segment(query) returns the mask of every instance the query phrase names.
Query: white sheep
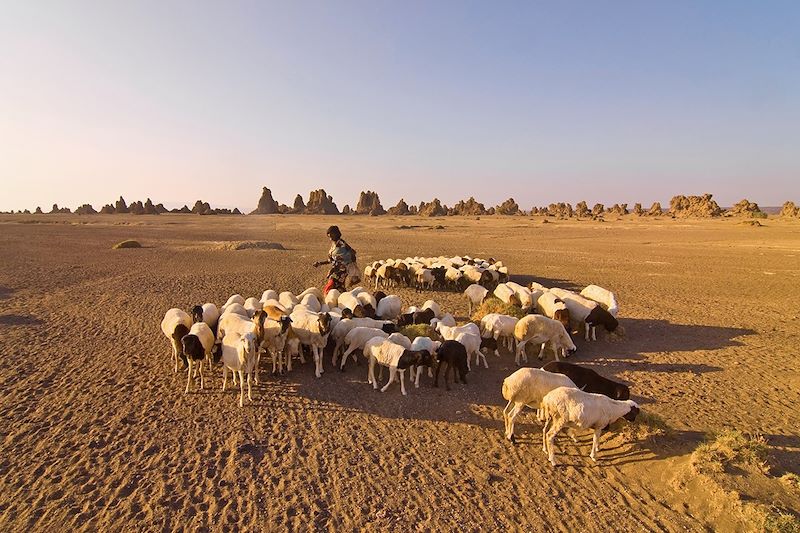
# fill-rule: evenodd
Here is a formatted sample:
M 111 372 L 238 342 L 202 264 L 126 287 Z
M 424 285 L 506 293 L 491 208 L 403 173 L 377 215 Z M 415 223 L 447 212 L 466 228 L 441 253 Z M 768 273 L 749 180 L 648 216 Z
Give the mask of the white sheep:
M 589 393 L 572 387 L 559 387 L 547 393 L 541 401 L 541 414 L 540 418 L 544 420 L 543 433 L 543 451 L 547 454 L 551 465 L 555 466 L 555 437 L 563 427 L 593 430 L 593 442 L 590 457 L 593 461 L 597 460 L 596 456 L 599 449 L 599 439 L 603 430 L 620 418 L 624 418 L 629 421 L 634 421 L 639 412 L 639 407 L 637 403 L 631 400 L 615 400 L 601 394 Z
M 590 341 L 590 333 L 592 340 L 596 340 L 596 327 L 589 317 L 599 305 L 598 303 L 583 297 L 576 293 L 563 289 L 557 288 L 553 288 L 549 291 L 562 300 L 565 304 L 570 313 L 570 319 L 571 323 L 574 327 L 573 332 L 577 333 L 579 326 L 583 324 L 585 331 L 585 340 Z
M 455 327 L 456 323 L 455 319 L 451 313 L 446 313 L 440 318 L 433 318 L 430 322 L 431 327 L 436 327 L 436 324 L 440 322 L 446 326 Z
M 473 354 L 475 357 L 475 363 L 479 368 L 480 358 L 482 358 L 486 369 L 488 365 L 485 355 L 480 351 L 481 343 L 481 339 L 480 335 L 473 332 L 462 332 L 457 334 L 454 340 L 462 344 L 465 348 L 467 352 L 467 356 L 468 370 L 471 370 L 470 358 Z
M 430 269 L 425 268 L 417 271 L 416 274 L 416 284 L 418 288 L 426 288 L 432 289 L 435 281 L 434 275 Z
M 339 307 L 338 304 L 338 299 L 342 293 L 337 289 L 332 289 L 325 295 L 324 300 L 325 304 L 329 306 L 329 308 Z
M 278 293 L 272 289 L 268 289 L 263 292 L 260 300 L 263 303 L 269 300 L 273 300 L 278 301 L 279 297 Z
M 503 409 L 504 427 L 504 434 L 507 439 L 514 442 L 514 421 L 526 405 L 537 410 L 546 394 L 559 387 L 576 387 L 573 381 L 564 374 L 554 373 L 534 368 L 521 368 L 504 379 L 502 386 L 502 396 L 509 404 Z
M 363 318 L 342 319 L 334 326 L 332 326 L 331 336 L 335 342 L 335 346 L 332 358 L 332 363 L 335 367 L 339 354 L 343 349 L 343 345 L 345 337 L 350 330 L 356 327 L 370 327 L 378 329 L 385 329 L 392 322 L 365 317 Z
M 441 335 L 444 340 L 454 340 L 457 335 L 461 333 L 471 333 L 479 337 L 480 337 L 480 332 L 479 327 L 475 324 L 470 322 L 462 326 L 451 327 L 446 325 L 439 321 L 435 326 L 435 330 Z
M 375 363 L 389 367 L 389 379 L 380 392 L 385 392 L 391 384 L 395 381 L 398 373 L 401 386 L 401 394 L 407 395 L 404 384 L 405 369 L 415 365 L 431 365 L 431 359 L 430 354 L 424 351 L 416 352 L 407 349 L 403 346 L 395 343 L 388 339 L 378 337 L 369 340 L 365 345 L 364 350 L 365 356 L 369 357 L 368 383 L 372 384 L 375 390 L 379 386 L 374 373 Z
M 278 302 L 288 311 L 291 312 L 295 305 L 300 303 L 298 299 L 292 292 L 288 291 L 284 291 L 279 294 Z
M 400 297 L 396 295 L 387 295 L 377 303 L 376 312 L 377 317 L 386 320 L 394 320 L 400 315 L 402 304 Z
M 365 310 L 369 306 L 374 313 L 377 307 L 377 302 L 374 296 L 367 292 L 368 291 L 363 290 L 355 295 L 358 301 Z
M 430 309 L 434 312 L 435 318 L 441 318 L 443 315 L 440 305 L 436 301 L 432 300 L 426 300 L 421 307 L 421 310 Z
M 488 296 L 489 292 L 486 288 L 476 283 L 473 283 L 465 289 L 464 294 L 469 303 L 469 308 L 468 315 L 472 316 L 472 310 L 473 306 L 480 306 L 487 296 Z
M 504 340 L 509 351 L 514 351 L 514 330 L 516 325 L 519 320 L 515 317 L 496 313 L 489 313 L 482 318 L 480 324 L 481 336 L 484 338 L 493 338 L 497 341 Z M 500 355 L 497 349 L 495 349 L 495 355 Z
M 244 297 L 239 294 L 235 294 L 231 296 L 230 296 L 226 302 L 222 307 L 226 307 L 232 304 L 237 303 L 241 305 L 244 305 L 245 301 Z
M 215 329 L 220 316 L 220 311 L 214 303 L 206 303 L 202 305 L 198 305 L 192 308 L 192 316 L 193 322 L 204 322 L 213 330 Z
M 580 295 L 590 300 L 597 302 L 611 314 L 615 319 L 618 315 L 618 303 L 614 293 L 596 285 L 589 285 L 581 291 Z
M 515 291 L 520 302 L 520 307 L 527 312 L 531 310 L 534 306 L 536 301 L 532 291 L 526 287 L 511 281 L 506 282 L 507 287 Z M 538 298 L 539 291 L 537 291 L 537 296 Z
M 338 307 L 342 309 L 348 309 L 352 311 L 356 309 L 357 306 L 361 305 L 358 299 L 355 295 L 350 292 L 341 293 L 338 299 Z
M 380 329 L 369 327 L 353 327 L 346 335 L 343 343 L 347 348 L 342 356 L 340 365 L 340 369 L 343 369 L 346 362 L 351 353 L 358 349 L 363 349 L 366 342 L 375 337 L 387 338 L 390 335 Z
M 520 299 L 515 290 L 510 287 L 505 283 L 499 283 L 496 287 L 493 293 L 498 299 L 507 304 L 516 306 L 521 308 L 521 303 Z
M 320 379 L 324 371 L 323 367 L 322 354 L 327 341 L 328 335 L 331 331 L 330 327 L 331 319 L 329 314 L 325 313 L 311 313 L 299 311 L 291 313 L 290 317 L 292 321 L 291 327 L 302 345 L 309 346 L 312 350 L 315 366 L 315 376 Z
M 541 361 L 546 343 L 551 343 L 557 362 L 559 350 L 563 350 L 565 358 L 567 355 L 567 351 L 572 352 L 577 349 L 563 325 L 558 321 L 539 315 L 527 315 L 518 321 L 515 327 L 514 335 L 517 343 L 515 362 L 519 366 L 521 358 L 527 363 L 527 355 L 524 348 L 528 342 L 542 345 L 538 357 Z
M 226 335 L 221 344 L 223 371 L 223 385 L 222 389 L 224 393 L 227 383 L 227 373 L 229 369 L 239 376 L 240 392 L 239 406 L 243 408 L 244 386 L 244 376 L 247 376 L 248 399 L 252 402 L 251 389 L 251 376 L 256 363 L 257 353 L 255 333 L 249 332 L 243 335 L 231 334 Z
M 221 316 L 232 314 L 236 314 L 245 318 L 250 318 L 248 312 L 243 305 L 235 302 L 224 306 L 223 305 Z
M 177 308 L 172 308 L 167 311 L 161 323 L 161 329 L 163 333 L 171 343 L 174 363 L 174 373 L 178 372 L 178 359 L 185 361 L 181 339 L 189 332 L 192 325 L 192 318 L 184 311 Z
M 421 336 L 414 339 L 411 344 L 411 350 L 414 351 L 426 350 L 435 358 L 437 354 L 438 350 L 441 345 L 441 341 L 434 341 L 429 337 Z M 421 370 L 421 367 L 416 367 L 416 378 L 413 374 L 409 377 L 415 382 L 415 388 L 419 388 L 419 382 Z M 431 365 L 428 368 L 428 373 L 429 377 L 433 377 Z
M 263 306 L 262 302 L 258 299 L 254 297 L 250 297 L 245 300 L 243 306 L 246 311 L 249 318 L 252 318 L 256 311 L 260 310 Z
M 305 294 L 302 298 L 299 305 L 302 305 L 309 309 L 313 312 L 317 312 L 317 313 L 321 311 L 321 304 L 318 297 L 314 293 Z
M 322 290 L 317 287 L 309 287 L 299 294 L 298 293 L 297 297 L 301 302 L 308 294 L 314 295 L 317 301 L 321 302 L 324 300 L 324 296 Z

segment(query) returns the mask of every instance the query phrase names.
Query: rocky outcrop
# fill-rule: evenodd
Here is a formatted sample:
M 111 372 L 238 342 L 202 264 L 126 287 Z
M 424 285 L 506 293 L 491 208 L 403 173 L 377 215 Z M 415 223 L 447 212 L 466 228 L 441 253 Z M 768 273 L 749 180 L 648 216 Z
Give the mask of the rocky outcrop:
M 474 197 L 470 197 L 467 201 L 461 200 L 450 209 L 450 214 L 454 215 L 469 216 L 479 216 L 489 214 L 483 203 L 475 201 Z
M 211 210 L 210 204 L 201 200 L 197 200 L 191 210 L 192 214 L 198 214 L 202 215 L 206 214 L 210 214 Z
M 722 215 L 723 211 L 716 202 L 712 198 L 712 194 L 707 194 L 700 196 L 687 196 L 679 195 L 672 198 L 670 202 L 670 212 L 673 216 L 682 218 L 691 217 L 716 217 Z
M 573 207 L 568 203 L 561 202 L 559 203 L 551 203 L 548 207 L 546 211 L 546 215 L 562 218 L 569 218 L 573 216 L 574 212 Z
M 345 204 L 345 205 L 342 209 L 341 213 L 344 215 L 349 215 L 353 214 L 353 212 L 349 205 L 350 204 Z
M 502 215 L 514 215 L 519 214 L 519 207 L 513 198 L 509 198 L 501 204 L 495 208 L 495 213 Z
M 375 216 L 387 213 L 381 204 L 378 193 L 371 191 L 362 191 L 361 193 L 355 210 L 355 214 L 363 215 L 367 214 Z
M 75 214 L 82 215 L 89 215 L 98 214 L 91 204 L 84 204 L 75 209 Z
M 610 208 L 606 211 L 609 214 L 621 216 L 629 214 L 627 207 L 628 204 L 624 204 L 615 204 Z
M 605 208 L 603 204 L 598 203 L 593 206 L 591 213 L 593 217 L 601 216 L 605 211 Z
M 641 203 L 635 203 L 633 210 L 633 213 L 638 216 L 642 216 L 646 213 L 645 212 L 642 207 Z
M 780 214 L 780 216 L 785 217 L 800 217 L 800 209 L 792 201 L 788 201 L 783 204 Z
M 418 209 L 418 214 L 421 216 L 427 216 L 431 217 L 436 216 L 446 216 L 448 212 L 447 208 L 441 204 L 439 199 L 435 198 L 432 202 L 429 203 L 421 202 Z
M 37 206 L 36 210 L 35 210 L 34 214 L 43 214 L 41 207 Z
M 115 204 L 114 209 L 114 213 L 119 214 L 124 214 L 129 212 L 128 207 L 123 197 L 121 195 Z
M 757 204 L 746 199 L 743 199 L 725 212 L 725 216 L 732 216 L 752 218 L 765 218 L 767 217 L 766 213 L 762 212 Z
M 305 209 L 305 214 L 322 214 L 326 215 L 339 214 L 339 211 L 331 196 L 326 194 L 324 189 L 311 191 L 308 202 Z
M 273 199 L 272 194 L 269 188 L 263 187 L 261 196 L 258 202 L 257 208 L 249 214 L 274 214 L 279 212 L 279 203 Z
M 663 210 L 661 206 L 660 202 L 654 202 L 649 210 L 648 209 L 647 215 L 650 216 L 659 216 L 663 215 Z
M 392 207 L 388 210 L 388 214 L 398 216 L 409 215 L 410 213 L 409 207 L 402 197 L 396 206 Z
M 305 213 L 306 206 L 300 194 L 297 194 L 295 198 L 293 203 L 293 207 L 289 211 L 289 213 L 296 214 L 301 214 Z
M 586 201 L 581 201 L 576 204 L 575 213 L 577 217 L 590 217 L 592 213 L 589 209 Z
M 52 208 L 49 214 L 70 214 L 71 210 L 68 208 L 59 208 L 57 204 L 53 204 Z

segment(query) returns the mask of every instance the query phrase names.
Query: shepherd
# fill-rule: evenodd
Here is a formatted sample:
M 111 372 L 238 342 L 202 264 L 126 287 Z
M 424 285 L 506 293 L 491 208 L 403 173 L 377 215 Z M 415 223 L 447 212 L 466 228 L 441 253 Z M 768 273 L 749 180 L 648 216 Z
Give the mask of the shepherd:
M 332 265 L 328 273 L 328 280 L 322 291 L 326 295 L 331 289 L 344 290 L 349 279 L 349 287 L 360 282 L 359 270 L 356 260 L 356 252 L 342 237 L 341 232 L 337 226 L 330 226 L 326 233 L 332 242 L 328 255 L 328 259 L 323 261 L 318 261 L 313 264 L 315 268 L 327 263 Z

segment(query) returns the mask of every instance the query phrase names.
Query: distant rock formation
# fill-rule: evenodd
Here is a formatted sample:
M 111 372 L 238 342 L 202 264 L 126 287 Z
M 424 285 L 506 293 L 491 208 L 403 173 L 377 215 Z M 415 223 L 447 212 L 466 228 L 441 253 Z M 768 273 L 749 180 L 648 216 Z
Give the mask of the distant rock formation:
M 586 201 L 581 201 L 576 204 L 575 213 L 577 217 L 590 217 L 592 213 L 589 209 Z
M 792 201 L 788 201 L 783 204 L 780 214 L 780 216 L 785 217 L 800 217 L 800 209 Z
M 355 214 L 363 215 L 367 214 L 375 216 L 385 214 L 386 212 L 382 206 L 377 192 L 369 191 L 362 191 L 361 193 L 355 210 Z
M 353 214 L 353 212 L 349 205 L 350 204 L 345 204 L 345 205 L 342 209 L 341 213 L 344 215 L 349 215 Z
M 123 197 L 121 195 L 119 199 L 115 204 L 114 211 L 114 213 L 119 214 L 124 214 L 129 212 L 128 206 L 127 205 Z
M 35 211 L 34 214 L 43 214 L 41 207 L 37 206 Z
M 261 196 L 258 202 L 257 208 L 249 214 L 274 214 L 279 212 L 279 204 L 273 199 L 272 194 L 269 188 L 263 187 Z
M 762 212 L 757 203 L 751 202 L 746 199 L 743 199 L 725 212 L 725 216 L 733 216 L 755 218 L 765 218 L 767 217 L 766 213 Z
M 672 198 L 670 202 L 670 212 L 673 216 L 682 218 L 689 217 L 716 217 L 722 215 L 723 211 L 716 202 L 712 198 L 712 194 L 707 194 L 700 196 L 688 196 L 679 195 Z
M 145 213 L 144 207 L 141 201 L 136 201 L 132 203 L 131 203 L 129 207 L 128 208 L 130 213 L 136 215 L 141 215 Z
M 448 212 L 447 208 L 443 207 L 439 199 L 435 198 L 432 202 L 429 203 L 421 202 L 418 208 L 418 214 L 421 216 L 427 216 L 431 217 L 436 216 L 446 216 Z
M 559 203 L 551 203 L 546 210 L 546 214 L 550 216 L 555 216 L 561 218 L 569 218 L 573 216 L 574 212 L 573 207 L 568 203 L 561 202 Z
M 331 196 L 326 193 L 324 189 L 311 191 L 308 202 L 305 209 L 305 214 L 323 214 L 328 215 L 339 214 L 339 211 Z
M 513 198 L 509 198 L 501 204 L 495 208 L 495 213 L 502 215 L 514 215 L 519 214 L 519 207 Z
M 418 213 L 418 207 L 415 205 L 410 205 L 409 208 L 409 214 L 412 215 L 417 215 Z
M 633 210 L 633 213 L 638 216 L 642 216 L 646 213 L 645 212 L 642 207 L 641 203 L 635 203 Z
M 211 210 L 210 204 L 201 200 L 197 200 L 191 210 L 192 214 L 198 214 L 202 215 L 206 214 L 210 214 Z
M 479 216 L 488 214 L 484 204 L 476 201 L 474 197 L 470 197 L 467 201 L 461 200 L 450 209 L 450 214 L 464 216 Z
M 114 206 L 110 204 L 106 204 L 101 208 L 100 213 L 101 214 L 114 214 L 115 210 Z
M 610 208 L 607 211 L 608 214 L 613 214 L 621 216 L 626 214 L 627 216 L 628 212 L 627 205 L 629 205 L 625 203 L 623 204 L 615 204 Z
M 659 216 L 663 215 L 663 211 L 660 202 L 654 202 L 649 210 L 648 209 L 647 215 L 650 216 Z
M 301 195 L 299 193 L 295 198 L 293 203 L 293 207 L 291 208 L 289 212 L 295 214 L 301 214 L 305 213 L 306 207 Z
M 396 206 L 392 207 L 388 210 L 388 214 L 398 216 L 408 215 L 411 213 L 409 207 L 405 201 L 401 198 Z
M 82 215 L 92 215 L 99 213 L 94 209 L 92 205 L 87 203 L 80 206 L 75 210 L 75 214 Z
M 601 216 L 605 211 L 605 208 L 603 204 L 597 203 L 593 206 L 591 213 L 593 217 Z
M 49 214 L 70 214 L 71 210 L 68 208 L 59 208 L 57 204 L 53 204 L 52 208 Z

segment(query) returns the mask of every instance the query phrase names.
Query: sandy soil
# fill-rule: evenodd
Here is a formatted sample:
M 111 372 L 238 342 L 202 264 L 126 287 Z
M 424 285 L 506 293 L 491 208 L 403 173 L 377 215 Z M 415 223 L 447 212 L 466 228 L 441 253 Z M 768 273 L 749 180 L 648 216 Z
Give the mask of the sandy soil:
M 209 217 L 166 215 L 155 217 L 95 216 L 0 216 L 0 530 L 251 530 L 588 531 L 741 529 L 741 524 L 716 521 L 704 508 L 705 494 L 680 495 L 669 481 L 705 433 L 728 427 L 764 434 L 773 447 L 773 473 L 800 470 L 800 376 L 797 359 L 800 307 L 800 224 L 769 219 L 762 228 L 733 221 L 623 220 L 601 223 L 504 217 L 423 219 L 406 217 Z M 500 382 L 516 368 L 511 355 L 489 359 L 490 368 L 473 370 L 468 384 L 448 391 L 432 388 L 429 380 L 403 398 L 396 387 L 381 395 L 366 384 L 366 364 L 335 372 L 327 360 L 325 376 L 317 381 L 310 363 L 279 379 L 263 373 L 252 404 L 239 409 L 235 391 L 221 392 L 221 371 L 217 368 L 205 391 L 183 395 L 184 377 L 172 374 L 170 347 L 158 328 L 165 309 L 210 301 L 220 304 L 232 293 L 258 296 L 267 288 L 298 291 L 322 283 L 323 270 L 309 266 L 328 250 L 323 228 L 337 222 L 364 264 L 377 258 L 446 254 L 491 255 L 506 262 L 516 281 L 578 288 L 593 282 L 616 291 L 627 336 L 622 342 L 577 340 L 575 360 L 627 381 L 644 410 L 662 416 L 675 430 L 670 439 L 630 443 L 611 433 L 602 438 L 599 464 L 590 462 L 588 436 L 577 446 L 561 440 L 562 466 L 551 469 L 540 449 L 540 427 L 531 414 L 523 415 L 516 447 L 502 438 Z M 462 318 L 468 309 L 459 294 L 399 291 L 407 305 L 432 297 Z M 278 242 L 285 250 L 234 250 L 225 243 L 244 240 Z M 143 249 L 111 250 L 114 242 L 137 238 Z M 761 498 L 787 498 L 768 491 Z

